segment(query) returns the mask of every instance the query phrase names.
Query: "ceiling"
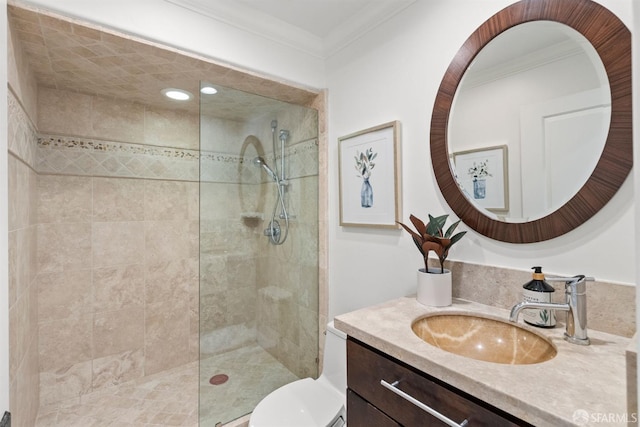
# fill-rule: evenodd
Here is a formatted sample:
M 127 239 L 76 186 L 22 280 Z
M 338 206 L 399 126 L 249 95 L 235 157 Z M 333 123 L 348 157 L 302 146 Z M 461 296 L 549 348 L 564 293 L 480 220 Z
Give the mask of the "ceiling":
M 298 48 L 318 57 L 326 58 L 401 11 L 417 0 L 214 0 L 163 0 L 191 10 L 195 12 L 276 41 L 283 44 Z
M 199 81 L 208 81 L 266 97 L 259 99 L 245 93 L 219 87 L 219 93 L 207 100 L 218 116 L 237 119 L 253 110 L 275 105 L 271 98 L 303 105 L 310 103 L 317 94 L 312 91 L 296 88 L 277 82 L 268 82 L 252 74 L 232 69 L 177 51 L 163 48 L 100 28 L 81 25 L 78 21 L 26 7 L 10 6 L 8 12 L 10 24 L 39 85 L 70 91 L 120 99 L 166 109 L 183 109 L 197 114 L 199 107 L 198 102 L 178 104 L 165 98 L 160 92 L 163 88 L 174 87 L 184 89 L 196 95 L 199 91 Z M 380 24 L 395 11 L 399 11 L 415 0 L 184 0 L 157 0 L 169 2 L 220 21 L 224 21 L 269 38 L 323 55 L 326 40 L 331 40 L 333 48 L 348 43 L 361 32 Z

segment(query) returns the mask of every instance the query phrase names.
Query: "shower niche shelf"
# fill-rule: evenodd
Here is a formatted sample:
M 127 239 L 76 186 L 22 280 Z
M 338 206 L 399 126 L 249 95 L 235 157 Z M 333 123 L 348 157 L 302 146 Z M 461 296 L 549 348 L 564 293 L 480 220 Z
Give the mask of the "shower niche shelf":
M 264 217 L 264 213 L 260 212 L 241 212 L 241 218 L 244 224 L 249 227 L 256 227 L 263 223 Z
M 244 212 L 242 213 L 241 214 L 241 218 L 245 220 L 264 220 L 264 213 L 260 212 Z

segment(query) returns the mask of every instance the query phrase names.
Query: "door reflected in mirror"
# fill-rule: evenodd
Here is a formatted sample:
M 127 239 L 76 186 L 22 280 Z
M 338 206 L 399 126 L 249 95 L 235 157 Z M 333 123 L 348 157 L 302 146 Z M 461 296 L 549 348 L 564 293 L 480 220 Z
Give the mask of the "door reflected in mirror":
M 602 154 L 608 134 L 611 115 L 611 98 L 606 70 L 598 54 L 590 42 L 576 30 L 559 22 L 540 20 L 517 25 L 498 35 L 480 51 L 464 74 L 453 101 L 448 128 L 448 149 L 452 170 L 465 197 L 486 215 L 501 221 L 518 223 L 536 220 L 552 213 L 575 196 L 592 174 Z M 495 147 L 504 147 L 504 159 L 491 157 Z M 470 167 L 469 153 L 473 153 L 473 163 L 477 168 Z M 482 182 L 482 192 L 477 191 Z M 484 176 L 479 180 L 478 171 Z

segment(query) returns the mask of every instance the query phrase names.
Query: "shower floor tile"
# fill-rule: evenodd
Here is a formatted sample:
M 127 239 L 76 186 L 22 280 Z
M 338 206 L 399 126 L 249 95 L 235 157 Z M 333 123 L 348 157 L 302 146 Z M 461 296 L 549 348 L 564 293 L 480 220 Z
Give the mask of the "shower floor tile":
M 197 392 L 198 362 L 193 362 L 186 365 L 123 384 L 81 396 L 80 401 L 76 403 L 64 403 L 54 410 L 41 409 L 35 427 L 136 427 L 159 426 L 181 426 L 198 427 Z
M 277 388 L 298 378 L 263 349 L 255 344 L 202 360 L 199 376 L 199 363 L 195 362 L 134 381 L 84 395 L 77 401 L 61 404 L 54 408 L 41 408 L 35 427 L 160 427 L 164 426 L 213 427 L 219 422 L 228 422 L 249 413 L 265 395 Z M 211 385 L 208 379 L 217 374 L 225 374 L 230 378 L 221 385 Z M 198 424 L 198 401 L 201 405 L 200 424 Z
M 200 427 L 213 427 L 220 422 L 226 423 L 251 412 L 263 397 L 282 385 L 300 379 L 286 368 L 260 346 L 256 344 L 204 359 L 201 364 L 200 375 Z M 228 381 L 219 385 L 213 385 L 208 382 L 212 377 L 223 373 L 229 377 Z

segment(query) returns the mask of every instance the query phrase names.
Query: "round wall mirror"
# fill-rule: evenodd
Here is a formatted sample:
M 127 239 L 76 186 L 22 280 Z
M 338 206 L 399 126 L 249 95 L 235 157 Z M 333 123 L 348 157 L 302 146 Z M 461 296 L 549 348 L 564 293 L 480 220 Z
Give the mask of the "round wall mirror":
M 551 239 L 572 230 L 590 218 L 610 200 L 628 175 L 632 166 L 631 85 L 630 33 L 621 21 L 608 10 L 590 0 L 524 0 L 506 8 L 489 19 L 469 37 L 448 68 L 437 95 L 431 125 L 431 156 L 436 179 L 445 199 L 457 215 L 469 226 L 487 237 L 513 243 L 527 243 Z

